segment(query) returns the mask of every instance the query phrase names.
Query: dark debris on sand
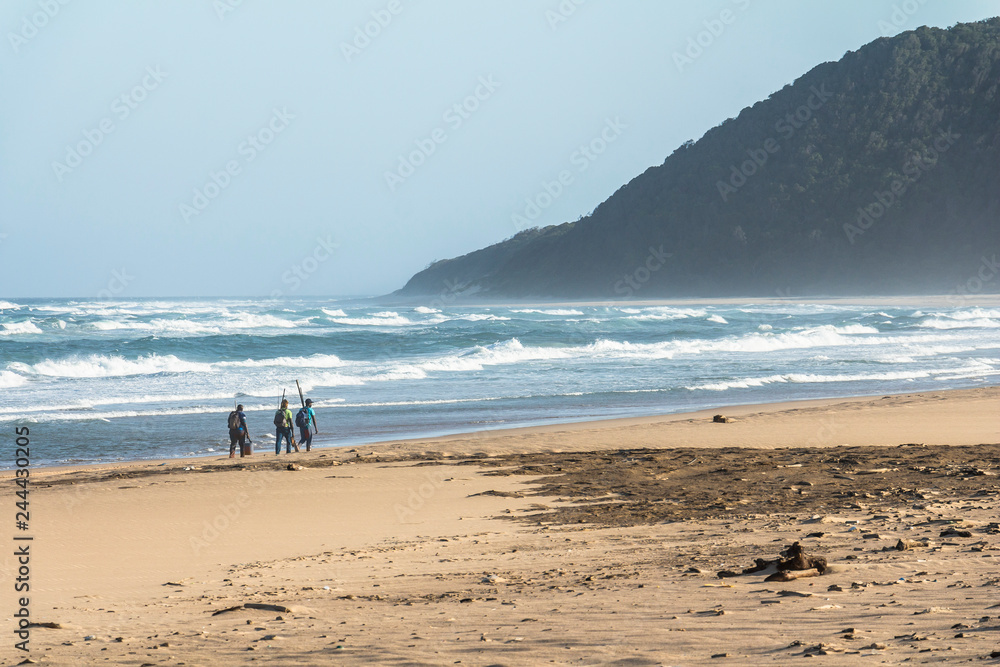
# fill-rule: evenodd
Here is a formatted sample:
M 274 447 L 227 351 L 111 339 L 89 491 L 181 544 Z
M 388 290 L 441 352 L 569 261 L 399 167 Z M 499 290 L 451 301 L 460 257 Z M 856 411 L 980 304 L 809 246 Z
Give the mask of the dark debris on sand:
M 740 448 L 704 449 L 694 448 L 621 450 L 617 451 L 531 454 L 490 457 L 474 461 L 478 465 L 496 468 L 485 475 L 522 475 L 534 477 L 525 483 L 527 496 L 547 496 L 569 501 L 545 512 L 510 516 L 525 521 L 563 524 L 582 523 L 624 526 L 693 519 L 731 518 L 778 513 L 810 514 L 845 509 L 874 509 L 924 504 L 955 496 L 997 496 L 1000 461 L 1000 444 L 970 446 L 940 446 L 902 445 L 894 447 L 854 446 L 823 448 L 787 448 L 771 450 Z

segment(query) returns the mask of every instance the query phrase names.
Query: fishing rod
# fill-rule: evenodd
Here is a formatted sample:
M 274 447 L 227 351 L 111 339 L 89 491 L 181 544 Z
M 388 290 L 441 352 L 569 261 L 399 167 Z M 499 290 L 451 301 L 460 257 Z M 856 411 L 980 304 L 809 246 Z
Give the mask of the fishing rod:
M 300 401 L 303 408 L 307 407 L 304 399 L 304 395 L 298 380 L 296 378 L 296 384 L 300 398 Z M 316 425 L 314 418 L 311 422 L 311 428 L 313 429 L 314 433 L 318 435 L 318 429 Z
M 291 430 L 291 438 L 290 442 L 296 453 L 299 453 L 300 451 L 298 444 L 295 439 L 294 434 L 294 427 L 291 423 L 288 428 Z M 281 401 L 279 405 L 279 411 L 282 411 L 282 406 L 285 402 L 286 390 L 284 387 L 283 390 Z

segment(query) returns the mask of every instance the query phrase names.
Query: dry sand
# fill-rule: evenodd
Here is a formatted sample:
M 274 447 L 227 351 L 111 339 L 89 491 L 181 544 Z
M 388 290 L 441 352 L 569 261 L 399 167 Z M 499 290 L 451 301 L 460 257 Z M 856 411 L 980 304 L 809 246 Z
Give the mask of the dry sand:
M 990 652 L 1000 648 L 1000 526 L 997 475 L 1000 470 L 1000 388 L 726 409 L 735 422 L 714 424 L 709 413 L 519 429 L 300 454 L 32 470 L 30 619 L 61 626 L 31 628 L 29 657 L 40 664 L 223 665 L 263 664 L 518 665 L 551 664 L 677 665 L 762 664 L 811 658 L 818 664 L 885 664 L 966 661 L 1000 663 Z M 831 565 L 825 575 L 782 583 L 764 582 L 766 572 L 718 579 L 716 571 L 749 568 L 756 558 L 772 559 L 795 540 Z M 6 533 L 3 664 L 16 664 L 26 657 L 15 646 L 14 481 L 4 472 L 11 515 Z M 898 541 L 926 539 L 930 546 L 897 551 Z

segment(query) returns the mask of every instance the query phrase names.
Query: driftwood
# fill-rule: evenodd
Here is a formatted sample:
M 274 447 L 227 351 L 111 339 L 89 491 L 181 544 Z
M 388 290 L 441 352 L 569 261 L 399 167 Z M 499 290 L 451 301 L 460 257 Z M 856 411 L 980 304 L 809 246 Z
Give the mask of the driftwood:
M 759 558 L 755 559 L 755 565 L 738 573 L 731 571 L 721 571 L 716 575 L 720 578 L 732 577 L 761 572 L 773 567 L 778 571 L 768 577 L 765 581 L 790 581 L 798 578 L 822 575 L 828 568 L 826 559 L 821 557 L 810 557 L 804 551 L 798 541 L 781 552 L 782 559 L 767 560 Z M 792 575 L 791 572 L 809 572 L 799 575 Z
M 788 570 L 776 572 L 766 578 L 764 582 L 786 582 L 802 578 L 819 576 L 823 573 L 815 568 L 805 570 L 797 571 Z
M 280 605 L 256 603 L 245 603 L 245 604 L 229 607 L 212 612 L 212 616 L 244 609 L 249 609 L 271 611 L 282 613 L 294 613 L 294 610 L 288 607 Z
M 927 540 L 921 540 L 899 539 L 894 549 L 901 551 L 918 548 L 928 548 L 934 546 Z

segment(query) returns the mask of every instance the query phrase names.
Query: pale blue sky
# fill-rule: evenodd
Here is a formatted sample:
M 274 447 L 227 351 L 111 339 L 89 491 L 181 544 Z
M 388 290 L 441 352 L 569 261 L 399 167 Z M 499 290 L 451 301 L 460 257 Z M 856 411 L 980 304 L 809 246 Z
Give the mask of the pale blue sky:
M 771 1 L 535 0 L 359 0 L 351 2 L 235 0 L 111 1 L 7 0 L 0 6 L 0 95 L 0 297 L 113 296 L 375 295 L 394 290 L 431 261 L 471 251 L 515 234 L 531 198 L 542 204 L 532 224 L 549 225 L 578 219 L 647 167 L 659 164 L 675 149 L 810 70 L 876 38 L 924 25 L 943 27 L 1000 14 L 1000 2 L 940 0 Z M 691 39 L 704 45 L 689 62 L 679 62 Z M 592 143 L 604 152 L 585 155 L 578 148 Z M 569 172 L 564 185 L 554 186 L 560 172 Z

